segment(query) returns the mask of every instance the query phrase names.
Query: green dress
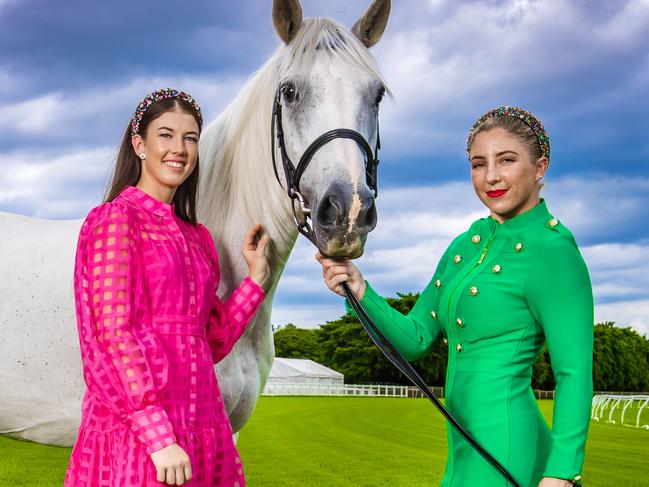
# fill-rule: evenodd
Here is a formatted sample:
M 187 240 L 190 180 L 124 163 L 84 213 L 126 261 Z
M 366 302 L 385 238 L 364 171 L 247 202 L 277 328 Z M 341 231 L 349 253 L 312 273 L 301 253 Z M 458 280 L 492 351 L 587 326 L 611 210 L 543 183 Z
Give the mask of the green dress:
M 405 316 L 392 308 L 369 284 L 361 303 L 381 330 L 408 360 L 415 360 L 425 354 L 440 332 L 448 339 L 449 351 L 445 396 L 446 405 L 461 423 L 487 451 L 509 470 L 522 487 L 536 487 L 542 476 L 580 480 L 592 398 L 593 296 L 588 272 L 571 232 L 548 213 L 546 203 L 542 200 L 537 206 L 501 224 L 490 217 L 475 221 L 467 232 L 459 235 L 445 252 L 430 282 L 411 311 Z M 448 459 L 441 487 L 491 486 L 509 486 L 455 431 L 448 427 Z M 532 365 L 546 341 L 556 381 L 552 430 L 543 419 L 531 388 Z

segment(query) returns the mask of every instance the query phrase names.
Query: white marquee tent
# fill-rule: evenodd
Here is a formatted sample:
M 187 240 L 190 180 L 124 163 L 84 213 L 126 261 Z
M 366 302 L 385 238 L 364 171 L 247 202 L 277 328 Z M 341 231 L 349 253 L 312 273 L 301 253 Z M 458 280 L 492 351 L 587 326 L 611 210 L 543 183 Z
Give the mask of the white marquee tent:
M 267 385 L 280 384 L 316 384 L 339 385 L 344 384 L 344 375 L 336 371 L 311 360 L 305 359 L 300 359 L 278 358 L 276 356 L 267 381 Z

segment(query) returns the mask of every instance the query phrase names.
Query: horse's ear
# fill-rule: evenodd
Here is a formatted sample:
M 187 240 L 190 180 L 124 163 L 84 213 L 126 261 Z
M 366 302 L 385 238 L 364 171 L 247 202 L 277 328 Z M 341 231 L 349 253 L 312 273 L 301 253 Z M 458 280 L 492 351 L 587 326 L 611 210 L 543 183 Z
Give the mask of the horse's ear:
M 391 0 L 373 0 L 371 4 L 367 10 L 355 24 L 352 28 L 352 31 L 368 49 L 379 41 L 386 27 L 391 7 Z
M 273 0 L 273 14 L 272 12 L 274 26 L 277 33 L 283 41 L 287 44 L 293 39 L 299 30 L 302 24 L 302 10 L 299 0 Z

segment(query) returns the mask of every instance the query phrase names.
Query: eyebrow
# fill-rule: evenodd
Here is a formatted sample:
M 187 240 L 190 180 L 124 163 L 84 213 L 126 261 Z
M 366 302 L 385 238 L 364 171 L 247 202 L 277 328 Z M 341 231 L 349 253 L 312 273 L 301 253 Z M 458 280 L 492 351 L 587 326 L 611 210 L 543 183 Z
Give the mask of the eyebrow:
M 507 150 L 499 152 L 494 156 L 498 157 L 502 156 L 506 154 L 510 154 L 519 155 L 518 153 L 512 150 Z M 469 159 L 470 161 L 477 160 L 486 160 L 485 156 L 481 155 L 477 155 L 473 156 Z
M 174 129 L 164 126 L 160 127 L 156 130 L 167 130 L 173 132 L 175 132 Z M 191 134 L 198 135 L 198 132 L 194 131 L 190 131 L 186 133 L 186 135 Z
M 504 151 L 498 152 L 496 155 L 496 157 L 502 156 L 502 155 L 510 153 L 516 155 L 518 155 L 518 153 L 512 150 L 506 150 Z

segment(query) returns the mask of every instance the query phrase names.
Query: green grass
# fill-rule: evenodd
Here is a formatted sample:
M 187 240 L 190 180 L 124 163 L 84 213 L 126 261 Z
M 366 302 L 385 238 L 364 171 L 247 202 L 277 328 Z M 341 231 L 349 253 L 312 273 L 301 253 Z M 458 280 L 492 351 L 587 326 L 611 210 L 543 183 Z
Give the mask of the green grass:
M 291 397 L 262 397 L 252 419 L 241 433 L 238 446 L 243 457 L 248 487 L 369 486 L 437 486 L 442 476 L 446 454 L 445 428 L 441 417 L 425 399 Z M 586 485 L 590 487 L 620 485 L 631 486 L 647 486 L 649 475 L 649 431 L 617 425 L 591 422 L 584 473 Z M 0 436 L 0 487 L 61 485 L 70 450 L 15 441 Z M 551 417 L 552 401 L 538 401 L 547 420 Z

